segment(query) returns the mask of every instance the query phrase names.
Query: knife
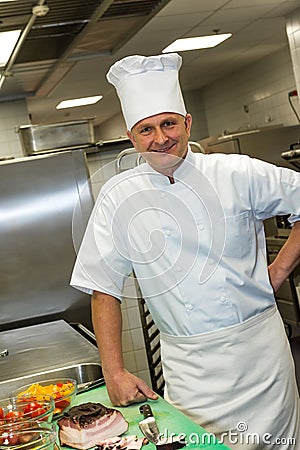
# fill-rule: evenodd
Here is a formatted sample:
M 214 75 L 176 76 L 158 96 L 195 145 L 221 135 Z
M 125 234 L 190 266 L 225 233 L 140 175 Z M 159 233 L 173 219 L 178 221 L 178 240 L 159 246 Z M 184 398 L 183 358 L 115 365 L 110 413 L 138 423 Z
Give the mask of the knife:
M 159 430 L 152 412 L 151 406 L 148 404 L 143 404 L 139 409 L 140 413 L 144 415 L 144 420 L 143 420 L 139 422 L 139 427 L 142 432 L 148 440 L 156 445 L 159 440 Z
M 174 450 L 182 448 L 186 446 L 186 441 L 176 436 L 169 439 L 161 439 L 160 433 L 154 416 L 150 404 L 143 404 L 139 409 L 140 413 L 144 415 L 144 420 L 139 422 L 139 427 L 142 432 L 147 439 L 151 442 L 156 445 L 156 450 Z

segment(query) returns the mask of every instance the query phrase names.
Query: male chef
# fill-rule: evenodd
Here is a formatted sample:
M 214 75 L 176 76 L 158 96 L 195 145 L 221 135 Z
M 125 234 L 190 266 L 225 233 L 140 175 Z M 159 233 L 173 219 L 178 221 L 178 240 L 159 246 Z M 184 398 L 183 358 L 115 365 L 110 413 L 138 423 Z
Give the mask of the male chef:
M 116 87 L 127 128 L 127 134 L 136 150 L 142 154 L 146 162 L 111 178 L 103 187 L 91 216 L 76 262 L 71 283 L 75 287 L 92 294 L 92 317 L 108 393 L 113 404 L 122 406 L 158 397 L 145 383 L 124 368 L 121 341 L 121 305 L 124 279 L 134 271 L 147 304 L 160 333 L 166 399 L 209 431 L 215 433 L 236 449 L 291 449 L 300 448 L 299 400 L 292 357 L 282 321 L 275 303 L 274 294 L 300 261 L 300 173 L 284 168 L 280 168 L 244 155 L 193 154 L 188 143 L 193 118 L 186 110 L 178 79 L 182 59 L 177 53 L 156 56 L 129 56 L 115 63 L 108 72 L 106 79 Z M 292 228 L 289 238 L 275 261 L 268 268 L 263 220 L 278 215 L 289 215 Z M 245 439 L 245 431 L 257 435 L 256 443 Z M 297 441 L 297 445 L 278 443 L 291 438 Z M 239 437 L 230 443 L 230 434 Z

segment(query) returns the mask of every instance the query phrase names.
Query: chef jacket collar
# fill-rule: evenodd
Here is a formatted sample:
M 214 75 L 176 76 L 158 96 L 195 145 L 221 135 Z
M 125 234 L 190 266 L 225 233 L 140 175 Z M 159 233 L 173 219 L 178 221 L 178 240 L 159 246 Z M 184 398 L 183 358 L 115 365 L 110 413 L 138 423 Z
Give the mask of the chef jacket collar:
M 190 145 L 188 145 L 188 151 L 185 158 L 180 166 L 175 170 L 174 175 L 175 185 L 176 181 L 187 180 L 189 176 L 191 171 L 191 167 L 196 167 L 196 159 L 194 154 L 191 150 Z M 165 187 L 170 186 L 170 182 L 167 176 L 162 174 L 158 172 L 153 168 L 146 161 L 147 168 L 147 172 L 156 176 L 151 177 L 151 181 L 157 186 Z

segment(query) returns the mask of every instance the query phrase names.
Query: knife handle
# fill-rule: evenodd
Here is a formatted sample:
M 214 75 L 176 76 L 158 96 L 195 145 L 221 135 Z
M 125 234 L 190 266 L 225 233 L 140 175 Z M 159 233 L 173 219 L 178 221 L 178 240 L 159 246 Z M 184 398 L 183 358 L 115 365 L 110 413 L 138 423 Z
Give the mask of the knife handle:
M 149 404 L 146 404 L 142 405 L 139 409 L 140 413 L 144 415 L 144 418 L 153 417 L 153 413 L 150 405 Z

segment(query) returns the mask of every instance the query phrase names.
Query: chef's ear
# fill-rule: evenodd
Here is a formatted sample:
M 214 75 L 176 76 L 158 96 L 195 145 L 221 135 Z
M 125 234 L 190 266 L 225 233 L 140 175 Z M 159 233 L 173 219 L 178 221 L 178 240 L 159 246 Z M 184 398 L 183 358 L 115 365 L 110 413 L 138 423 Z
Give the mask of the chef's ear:
M 128 129 L 126 133 L 127 135 L 127 136 L 130 140 L 133 145 L 134 146 L 135 146 L 135 142 L 136 143 L 134 138 L 134 134 L 130 131 Z
M 192 122 L 192 117 L 190 113 L 187 113 L 185 117 L 185 125 L 187 133 L 190 134 Z

